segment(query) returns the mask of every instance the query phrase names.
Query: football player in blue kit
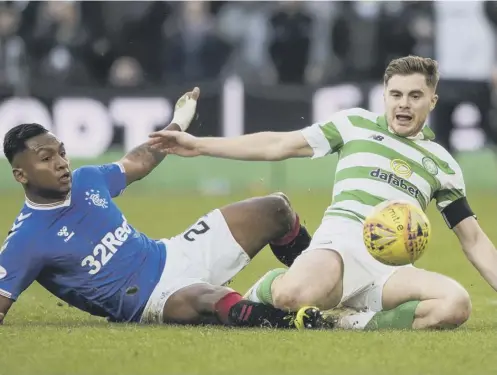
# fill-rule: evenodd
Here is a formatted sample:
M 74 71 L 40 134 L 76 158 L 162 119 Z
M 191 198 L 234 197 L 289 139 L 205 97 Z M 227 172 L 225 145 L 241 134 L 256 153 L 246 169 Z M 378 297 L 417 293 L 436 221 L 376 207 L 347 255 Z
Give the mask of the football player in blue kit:
M 63 142 L 39 124 L 22 124 L 11 129 L 4 138 L 4 153 L 12 166 L 13 176 L 25 189 L 25 202 L 0 250 L 0 323 L 21 293 L 35 281 L 56 296 L 71 305 L 93 315 L 107 318 L 112 322 L 166 323 L 189 324 L 214 323 L 232 326 L 269 326 L 283 328 L 319 328 L 323 318 L 317 308 L 307 307 L 296 313 L 289 313 L 266 305 L 245 300 L 238 293 L 224 285 L 243 269 L 258 252 L 268 244 L 280 261 L 289 266 L 311 240 L 283 193 L 244 200 L 212 211 L 198 220 L 189 228 L 175 237 L 157 240 L 150 238 L 133 227 L 113 201 L 128 185 L 145 177 L 164 159 L 165 155 L 144 144 L 135 148 L 116 163 L 80 167 L 72 173 Z M 177 101 L 172 122 L 166 129 L 185 131 L 194 117 L 199 91 L 197 87 Z M 165 212 L 164 226 L 168 220 Z

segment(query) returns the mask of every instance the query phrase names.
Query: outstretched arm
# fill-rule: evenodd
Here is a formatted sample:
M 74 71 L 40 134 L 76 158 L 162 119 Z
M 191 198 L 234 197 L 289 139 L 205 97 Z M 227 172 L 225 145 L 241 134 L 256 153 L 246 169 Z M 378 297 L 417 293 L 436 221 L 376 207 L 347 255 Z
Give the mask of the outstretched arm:
M 325 123 L 317 123 L 298 131 L 282 132 L 263 132 L 228 138 L 211 137 L 199 138 L 186 133 L 181 133 L 164 130 L 152 133 L 148 143 L 155 149 L 162 152 L 175 154 L 186 157 L 203 155 L 231 159 L 257 161 L 275 161 L 299 157 L 321 157 L 337 151 L 343 146 L 344 142 L 341 132 L 346 130 L 343 126 L 340 131 L 333 121 L 342 123 L 347 114 L 342 111 L 334 115 L 331 120 Z
M 292 132 L 263 132 L 229 138 L 217 138 L 213 137 L 201 138 L 197 138 L 197 149 L 201 155 L 211 156 L 232 159 L 262 161 L 274 161 L 297 157 L 309 157 L 313 155 L 313 151 L 304 137 L 301 131 L 294 131 Z
M 195 137 L 186 133 L 180 133 L 165 130 L 151 134 L 149 144 L 156 150 L 162 152 L 175 154 L 189 157 L 202 155 L 230 159 L 254 161 L 274 161 L 297 157 L 308 157 L 313 156 L 314 152 L 301 131 L 285 132 L 264 132 L 228 138 L 214 137 L 204 137 L 206 138 Z
M 468 217 L 454 227 L 454 231 L 458 238 L 467 257 L 487 282 L 497 291 L 497 251 L 495 247 L 481 228 L 477 221 L 474 217 Z
M 119 162 L 123 165 L 126 174 L 127 184 L 128 185 L 145 177 L 156 167 L 160 164 L 167 154 L 150 146 L 147 142 L 128 152 Z M 171 123 L 164 129 L 170 131 L 185 131 L 189 126 L 194 116 L 196 105 L 200 92 L 196 87 L 192 92 L 188 92 L 180 98 L 176 104 L 173 119 Z

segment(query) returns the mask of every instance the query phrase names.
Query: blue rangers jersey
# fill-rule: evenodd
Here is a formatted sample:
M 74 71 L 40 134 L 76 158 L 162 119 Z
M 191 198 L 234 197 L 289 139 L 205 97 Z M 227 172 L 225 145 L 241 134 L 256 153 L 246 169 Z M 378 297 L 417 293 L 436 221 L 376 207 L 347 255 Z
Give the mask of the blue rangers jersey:
M 63 204 L 39 205 L 27 200 L 0 250 L 0 294 L 15 301 L 30 284 L 36 281 L 53 294 L 69 304 L 93 315 L 107 317 L 110 321 L 121 322 L 139 321 L 142 312 L 163 271 L 166 259 L 166 248 L 163 242 L 151 239 L 131 226 L 112 199 L 120 194 L 126 186 L 126 176 L 121 165 L 116 163 L 99 166 L 85 166 L 74 171 L 71 194 Z

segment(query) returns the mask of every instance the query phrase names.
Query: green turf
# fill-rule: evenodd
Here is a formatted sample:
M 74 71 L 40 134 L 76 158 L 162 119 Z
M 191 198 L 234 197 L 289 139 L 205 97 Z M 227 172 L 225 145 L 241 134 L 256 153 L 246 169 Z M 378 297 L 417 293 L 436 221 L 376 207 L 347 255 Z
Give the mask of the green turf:
M 99 318 L 93 318 L 63 304 L 36 285 L 30 288 L 12 308 L 5 325 L 0 327 L 0 374 L 131 374 L 322 374 L 488 374 L 497 372 L 497 295 L 480 277 L 463 256 L 455 238 L 432 207 L 430 211 L 434 234 L 430 248 L 418 266 L 445 273 L 457 279 L 470 291 L 473 303 L 473 315 L 466 325 L 453 332 L 290 332 L 162 327 L 145 327 L 133 325 L 112 325 Z M 130 222 L 139 229 L 155 237 L 170 236 L 182 230 L 206 211 L 238 199 L 249 197 L 249 192 L 225 196 L 173 195 L 169 192 L 156 190 L 152 195 L 145 196 L 138 188 L 130 191 L 118 200 Z M 314 190 L 289 193 L 294 205 L 311 230 L 315 230 L 331 195 L 328 191 Z M 497 199 L 491 191 L 471 189 L 469 193 L 473 207 L 479 215 L 481 223 L 492 239 L 496 242 L 495 222 Z M 267 249 L 236 278 L 232 286 L 244 292 L 262 273 L 278 264 Z M 0 218 L 0 231 L 5 233 L 9 228 L 22 200 L 21 193 L 4 192 L 0 199 L 2 214 Z

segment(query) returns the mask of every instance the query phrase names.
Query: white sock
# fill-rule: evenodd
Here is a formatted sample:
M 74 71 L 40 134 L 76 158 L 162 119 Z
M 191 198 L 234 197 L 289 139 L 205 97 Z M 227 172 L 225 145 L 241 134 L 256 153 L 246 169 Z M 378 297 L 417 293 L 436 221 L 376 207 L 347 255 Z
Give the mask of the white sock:
M 338 323 L 338 328 L 347 329 L 356 329 L 361 330 L 365 328 L 365 327 L 371 320 L 376 313 L 377 312 L 371 311 L 365 311 L 367 312 L 362 312 L 350 314 L 345 316 L 341 317 Z
M 257 294 L 257 290 L 259 285 L 265 278 L 268 273 L 272 271 L 269 271 L 269 272 L 265 274 L 248 290 L 243 297 L 248 300 L 252 301 L 253 302 L 259 303 L 262 301 L 258 298 Z

